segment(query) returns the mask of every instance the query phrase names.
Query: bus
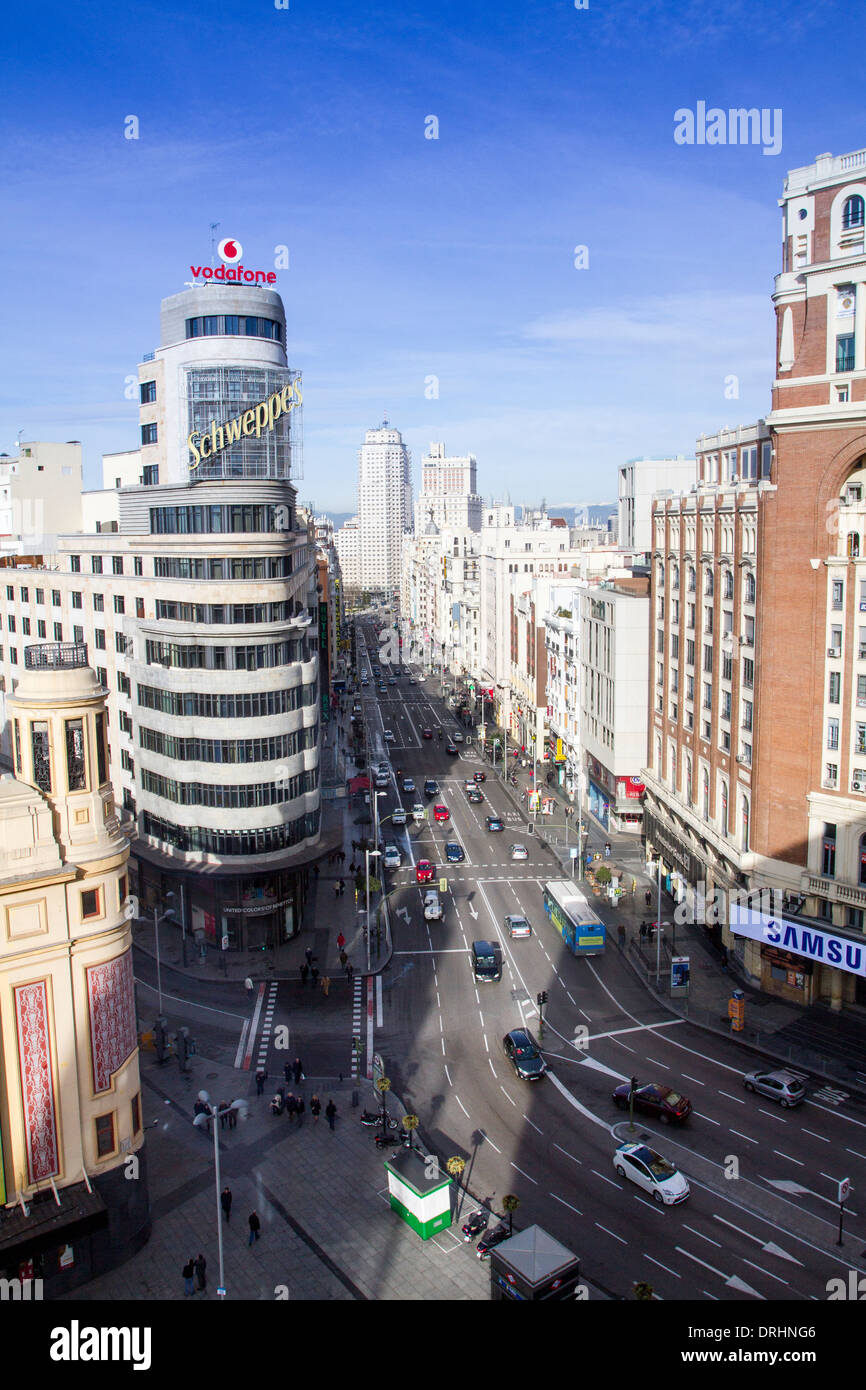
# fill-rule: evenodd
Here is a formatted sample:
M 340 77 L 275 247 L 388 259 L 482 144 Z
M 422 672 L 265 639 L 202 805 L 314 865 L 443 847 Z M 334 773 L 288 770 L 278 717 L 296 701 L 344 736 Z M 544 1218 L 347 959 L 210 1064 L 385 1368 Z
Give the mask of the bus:
M 568 948 L 578 957 L 602 954 L 605 947 L 605 925 L 589 905 L 585 896 L 573 880 L 553 880 L 545 884 L 543 892 L 544 908 L 546 915 L 559 932 Z

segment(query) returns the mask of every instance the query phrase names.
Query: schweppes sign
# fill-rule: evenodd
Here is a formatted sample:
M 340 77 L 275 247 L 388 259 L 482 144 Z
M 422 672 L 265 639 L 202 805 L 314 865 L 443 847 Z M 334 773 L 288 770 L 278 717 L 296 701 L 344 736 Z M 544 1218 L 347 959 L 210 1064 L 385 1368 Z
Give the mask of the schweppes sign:
M 192 458 L 189 466 L 191 471 L 197 468 L 202 460 L 212 457 L 231 445 L 239 442 L 243 436 L 259 438 L 263 432 L 272 430 L 277 420 L 302 404 L 300 379 L 290 383 L 226 423 L 219 425 L 213 419 L 207 431 L 194 431 L 189 434 L 187 442 Z

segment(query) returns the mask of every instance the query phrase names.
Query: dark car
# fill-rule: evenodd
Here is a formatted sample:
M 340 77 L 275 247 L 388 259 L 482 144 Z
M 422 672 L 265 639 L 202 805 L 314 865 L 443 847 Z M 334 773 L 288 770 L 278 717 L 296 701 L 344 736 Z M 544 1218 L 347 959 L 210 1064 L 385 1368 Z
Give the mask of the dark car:
M 484 798 L 480 788 L 476 786 L 472 790 L 466 791 L 467 799 L 470 803 L 479 804 L 483 803 Z
M 446 860 L 453 863 L 463 862 L 465 858 L 464 850 L 457 842 L 448 842 L 445 846 Z
M 502 953 L 499 943 L 485 940 L 477 940 L 472 943 L 472 964 L 474 977 L 477 981 L 486 982 L 495 982 L 500 980 L 502 975 Z
M 489 1258 L 490 1250 L 510 1237 L 508 1225 L 500 1224 L 482 1235 L 476 1246 L 476 1254 L 479 1259 Z
M 432 740 L 433 734 L 432 729 L 428 728 L 424 728 L 422 731 L 422 738 L 426 740 Z
M 664 1123 L 684 1121 L 692 1111 L 691 1102 L 668 1086 L 652 1083 L 636 1088 L 634 1095 L 634 1106 L 635 1110 L 657 1118 Z M 626 1083 L 616 1088 L 612 1094 L 612 1099 L 621 1110 L 629 1107 L 630 1084 Z
M 510 1060 L 519 1078 L 534 1081 L 540 1079 L 546 1071 L 546 1064 L 531 1033 L 525 1029 L 515 1029 L 504 1036 L 503 1045 L 506 1057 Z
M 453 755 L 457 755 L 459 751 L 455 743 L 449 741 L 446 747 L 446 753 Z
M 473 775 L 474 780 L 477 782 L 484 782 L 486 779 L 486 773 L 483 771 L 476 771 Z
M 435 779 L 426 779 L 424 783 L 424 794 L 427 796 L 432 796 L 437 795 L 439 791 L 438 784 Z
M 486 824 L 488 831 L 504 831 L 504 826 L 501 817 L 491 815 L 486 818 Z

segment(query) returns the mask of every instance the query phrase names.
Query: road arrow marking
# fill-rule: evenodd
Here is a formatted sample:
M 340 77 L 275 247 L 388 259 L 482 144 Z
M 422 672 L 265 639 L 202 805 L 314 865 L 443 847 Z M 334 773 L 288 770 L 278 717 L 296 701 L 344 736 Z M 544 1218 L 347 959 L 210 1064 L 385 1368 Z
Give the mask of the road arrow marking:
M 803 1266 L 801 1261 L 772 1242 L 766 1242 L 760 1237 L 749 1232 L 714 1213 L 714 1219 L 732 1229 L 761 1246 L 765 1253 L 772 1254 L 797 1264 Z
M 469 907 L 469 911 L 473 919 L 473 920 L 477 919 L 479 914 L 474 908 L 471 903 L 467 906 Z
M 742 1280 L 737 1276 L 729 1276 L 690 1253 L 682 1247 L 676 1246 L 676 1252 L 684 1255 L 721 1278 L 727 1286 L 740 1292 L 749 1294 L 763 1301 L 767 1301 L 765 1297 Z

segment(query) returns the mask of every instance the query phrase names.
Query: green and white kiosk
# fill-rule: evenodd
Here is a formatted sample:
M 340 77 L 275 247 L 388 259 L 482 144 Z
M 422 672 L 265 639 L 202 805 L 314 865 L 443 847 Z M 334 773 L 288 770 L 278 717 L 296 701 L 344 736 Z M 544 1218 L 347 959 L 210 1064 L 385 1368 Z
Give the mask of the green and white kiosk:
M 416 1149 L 403 1148 L 384 1163 L 388 1176 L 390 1207 L 424 1240 L 452 1225 L 451 1198 L 452 1179 L 438 1166 L 435 1158 L 429 1158 Z

